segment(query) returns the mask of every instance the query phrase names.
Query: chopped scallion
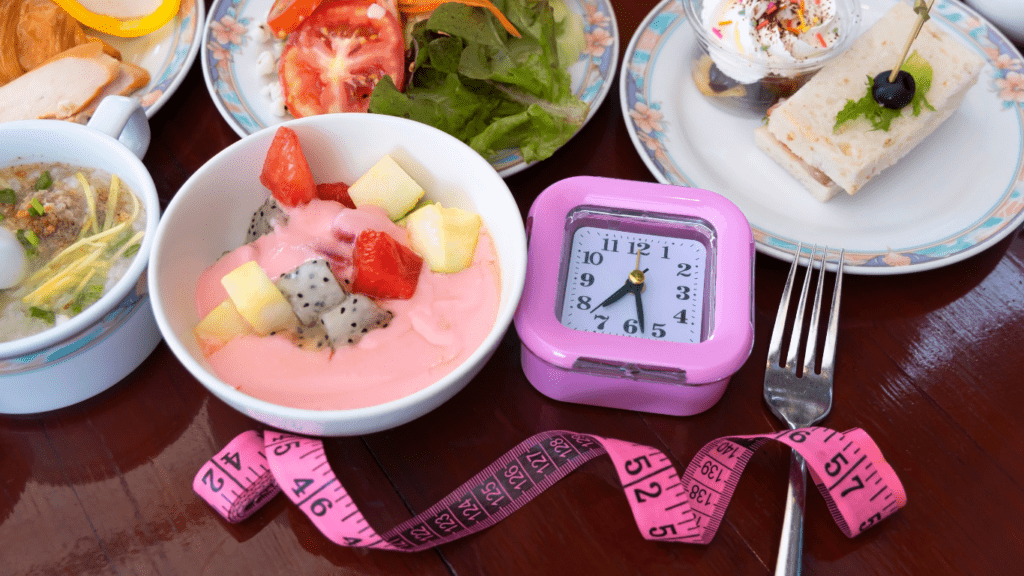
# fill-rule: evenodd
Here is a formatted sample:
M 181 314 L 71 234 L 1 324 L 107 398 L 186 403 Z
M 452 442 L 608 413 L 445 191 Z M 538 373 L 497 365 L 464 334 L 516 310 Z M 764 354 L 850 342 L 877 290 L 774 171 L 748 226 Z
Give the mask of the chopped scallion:
M 27 255 L 34 256 L 38 254 L 38 250 L 36 247 L 39 242 L 38 236 L 32 231 L 30 230 L 18 229 L 15 235 L 16 237 L 25 249 Z
M 50 175 L 49 171 L 43 171 L 38 178 L 34 186 L 35 190 L 43 190 L 52 187 L 53 181 Z
M 47 310 L 34 306 L 29 308 L 30 316 L 34 318 L 38 318 L 43 320 L 50 324 L 55 324 L 55 314 L 52 310 Z
M 45 214 L 45 210 L 43 206 L 37 198 L 33 198 L 30 203 L 28 210 L 29 214 L 33 216 L 40 217 Z
M 76 295 L 74 299 L 69 302 L 67 306 L 74 314 L 80 313 L 84 308 L 100 299 L 103 293 L 103 286 L 98 284 L 90 284 L 83 289 L 83 291 Z
M 0 190 L 0 204 L 15 204 L 17 200 L 16 194 L 14 190 L 9 188 Z
M 140 244 L 134 244 L 126 249 L 123 254 L 124 258 L 128 258 L 134 255 L 138 252 L 140 248 Z

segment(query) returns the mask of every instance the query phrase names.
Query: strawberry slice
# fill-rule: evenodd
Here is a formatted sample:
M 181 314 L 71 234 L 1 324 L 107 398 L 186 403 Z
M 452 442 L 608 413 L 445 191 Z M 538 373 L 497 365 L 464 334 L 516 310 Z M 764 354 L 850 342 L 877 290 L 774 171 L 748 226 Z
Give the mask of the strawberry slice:
M 316 194 L 319 199 L 324 200 L 334 200 L 349 208 L 355 209 L 356 207 L 348 192 L 349 186 L 343 182 L 325 183 L 316 185 Z
M 364 230 L 357 236 L 353 256 L 354 276 L 351 291 L 378 298 L 407 299 L 413 296 L 423 264 L 423 259 L 411 249 L 403 245 L 387 233 L 373 230 Z
M 291 128 L 281 127 L 276 132 L 266 157 L 260 176 L 260 182 L 269 189 L 276 200 L 282 204 L 290 207 L 305 204 L 316 197 L 317 189 L 308 163 L 304 155 L 296 133 Z

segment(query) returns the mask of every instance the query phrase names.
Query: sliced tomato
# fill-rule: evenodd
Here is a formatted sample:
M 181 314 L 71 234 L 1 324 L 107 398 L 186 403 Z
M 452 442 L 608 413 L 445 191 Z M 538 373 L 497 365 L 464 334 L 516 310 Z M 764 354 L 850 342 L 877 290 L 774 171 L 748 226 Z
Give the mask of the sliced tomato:
M 327 183 L 317 184 L 316 189 L 317 197 L 322 200 L 331 200 L 336 201 L 349 208 L 355 209 L 356 207 L 348 192 L 349 186 L 343 182 Z
M 260 182 L 269 189 L 276 200 L 287 206 L 306 204 L 316 196 L 317 189 L 308 163 L 304 155 L 297 135 L 292 129 L 282 126 L 277 129 L 267 154 L 260 176 Z
M 423 259 L 411 249 L 398 242 L 395 238 L 384 232 L 373 230 L 364 230 L 357 236 L 353 253 L 354 276 L 351 289 L 355 292 L 378 298 L 407 299 L 413 296 L 423 265 Z
M 404 40 L 400 23 L 393 14 L 368 0 L 326 0 L 296 29 L 290 34 L 279 64 L 279 77 L 282 84 L 288 109 L 296 117 L 342 112 L 367 112 L 372 90 L 384 75 L 389 75 L 398 88 L 403 87 L 405 76 Z M 367 12 L 373 6 L 373 15 L 380 17 L 371 18 Z
M 310 16 L 317 7 L 324 0 L 275 0 L 267 16 L 267 23 L 271 30 L 280 38 L 284 38 Z

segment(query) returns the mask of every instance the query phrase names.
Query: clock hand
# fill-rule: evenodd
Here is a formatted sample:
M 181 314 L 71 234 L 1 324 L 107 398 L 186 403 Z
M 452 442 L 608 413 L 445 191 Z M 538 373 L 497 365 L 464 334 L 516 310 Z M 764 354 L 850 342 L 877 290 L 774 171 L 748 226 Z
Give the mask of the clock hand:
M 644 333 L 644 317 L 641 294 L 643 288 L 643 284 L 636 284 L 631 291 L 634 293 L 640 332 Z
M 617 301 L 630 291 L 632 283 L 627 279 L 627 282 L 614 293 L 597 306 L 595 309 L 602 307 L 607 306 Z
M 636 268 L 630 272 L 624 285 L 593 309 L 595 309 L 607 306 L 619 300 L 628 293 L 633 292 L 636 296 L 638 315 L 638 319 L 642 333 L 644 325 L 642 306 L 640 299 L 640 292 L 644 289 L 645 270 L 639 270 L 640 251 L 638 249 Z

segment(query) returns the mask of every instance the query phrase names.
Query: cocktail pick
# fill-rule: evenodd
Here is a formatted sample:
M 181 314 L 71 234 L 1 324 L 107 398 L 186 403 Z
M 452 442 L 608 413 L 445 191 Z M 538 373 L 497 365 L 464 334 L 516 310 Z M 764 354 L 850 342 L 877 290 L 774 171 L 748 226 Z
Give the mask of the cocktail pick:
M 912 101 L 916 88 L 915 82 L 911 74 L 899 68 L 906 58 L 912 44 L 918 35 L 925 21 L 930 18 L 929 11 L 936 0 L 931 0 L 931 4 L 926 4 L 925 0 L 915 0 L 914 10 L 919 16 L 914 29 L 907 41 L 900 57 L 894 69 L 882 72 L 874 78 L 872 92 L 874 99 L 882 106 L 892 109 L 901 109 Z

